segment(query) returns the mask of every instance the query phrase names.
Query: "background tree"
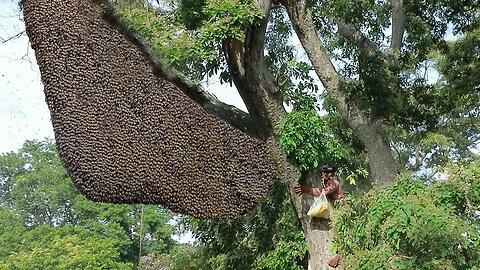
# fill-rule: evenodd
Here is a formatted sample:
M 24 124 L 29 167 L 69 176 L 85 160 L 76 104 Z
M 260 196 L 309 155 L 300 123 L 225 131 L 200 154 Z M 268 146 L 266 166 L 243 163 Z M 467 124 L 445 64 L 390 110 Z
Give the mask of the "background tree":
M 164 255 L 182 248 L 172 239 L 175 229 L 171 224 L 172 214 L 157 206 L 119 205 L 95 203 L 88 200 L 76 190 L 61 164 L 52 140 L 40 141 L 27 141 L 19 152 L 11 152 L 0 156 L 0 226 L 0 268 L 5 269 L 98 269 L 104 267 L 111 269 L 129 269 L 138 264 L 140 258 L 150 254 Z

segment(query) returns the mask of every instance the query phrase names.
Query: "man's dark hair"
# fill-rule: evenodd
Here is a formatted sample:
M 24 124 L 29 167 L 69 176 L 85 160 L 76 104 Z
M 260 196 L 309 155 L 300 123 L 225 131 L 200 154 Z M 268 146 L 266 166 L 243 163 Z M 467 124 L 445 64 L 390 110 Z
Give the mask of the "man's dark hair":
M 332 165 L 326 164 L 328 165 L 323 165 L 322 168 L 322 172 L 327 173 L 335 173 L 336 171 L 336 167 L 333 165 Z

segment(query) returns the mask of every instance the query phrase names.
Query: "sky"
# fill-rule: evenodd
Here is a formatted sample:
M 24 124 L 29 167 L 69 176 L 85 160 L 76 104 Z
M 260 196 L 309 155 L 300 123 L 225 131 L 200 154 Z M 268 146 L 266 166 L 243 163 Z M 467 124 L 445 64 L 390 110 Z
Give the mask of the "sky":
M 18 8 L 15 1 L 0 0 L 0 153 L 15 151 L 21 148 L 25 140 L 42 140 L 47 137 L 53 138 L 53 129 L 50 122 L 50 115 L 46 105 L 38 67 L 35 60 L 34 53 L 29 44 L 26 35 L 23 35 L 18 38 L 4 42 L 2 41 L 21 32 L 24 30 L 23 22 L 19 19 Z
M 3 41 L 25 30 L 24 25 L 20 18 L 17 2 L 10 0 L 0 0 L 0 154 L 20 149 L 26 140 L 42 140 L 46 138 L 54 138 L 53 130 L 50 120 L 50 114 L 46 104 L 39 70 L 36 62 L 34 53 L 28 41 L 28 37 L 24 34 L 17 38 L 4 42 Z M 244 104 L 235 89 L 224 85 L 220 86 L 218 81 L 211 81 L 203 86 L 224 102 L 246 111 Z

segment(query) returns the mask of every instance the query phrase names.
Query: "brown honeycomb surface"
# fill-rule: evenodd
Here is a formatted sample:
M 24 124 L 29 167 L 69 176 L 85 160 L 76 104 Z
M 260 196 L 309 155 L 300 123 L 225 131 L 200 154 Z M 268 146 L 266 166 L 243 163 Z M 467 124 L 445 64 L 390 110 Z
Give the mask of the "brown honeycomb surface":
M 218 118 L 207 113 L 170 82 L 156 75 L 147 55 L 125 32 L 105 18 L 103 9 L 92 0 L 24 0 L 24 17 L 26 28 L 40 68 L 46 101 L 50 110 L 57 145 L 61 159 L 77 189 L 91 200 L 99 202 L 161 204 L 176 212 L 203 218 L 227 218 L 239 216 L 252 209 L 268 191 L 274 175 L 271 159 L 263 143 L 240 132 Z

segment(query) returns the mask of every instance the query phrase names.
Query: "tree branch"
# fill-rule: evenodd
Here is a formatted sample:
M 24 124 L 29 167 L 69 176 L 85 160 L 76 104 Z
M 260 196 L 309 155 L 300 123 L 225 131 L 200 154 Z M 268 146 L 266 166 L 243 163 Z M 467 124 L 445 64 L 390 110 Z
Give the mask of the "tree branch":
M 470 199 L 468 195 L 469 195 L 470 188 L 471 182 L 470 180 L 466 180 L 468 181 L 466 185 L 463 185 L 463 194 L 467 208 L 468 208 L 470 214 L 473 215 L 475 214 L 475 208 L 474 208 Z
M 379 53 L 378 46 L 373 42 L 366 37 L 363 33 L 358 30 L 352 25 L 339 20 L 336 20 L 338 30 L 338 34 L 346 39 L 352 43 L 356 45 L 368 54 L 374 54 Z
M 334 67 L 323 43 L 317 35 L 314 22 L 306 0 L 282 0 L 282 3 L 285 7 L 294 29 L 312 64 L 320 80 L 325 88 L 337 102 L 338 109 L 343 119 L 345 120 L 366 149 L 369 157 L 372 174 L 376 186 L 381 187 L 387 186 L 393 182 L 397 171 L 395 162 L 389 145 L 378 132 L 376 122 L 372 123 L 360 109 L 353 100 L 348 100 L 341 86 L 341 78 Z
M 5 38 L 0 37 L 0 43 L 5 43 L 11 40 L 13 40 L 19 38 L 26 33 L 24 32 L 26 31 L 20 31 L 20 32 L 12 36 Z
M 406 17 L 403 4 L 403 0 L 391 0 L 392 12 L 392 37 L 390 46 L 390 50 L 400 51 L 402 44 L 405 27 Z
M 381 52 L 376 44 L 372 41 L 354 26 L 338 19 L 334 19 L 338 29 L 337 33 L 345 39 L 359 47 L 366 53 L 370 55 L 375 54 L 380 54 L 388 67 L 395 67 L 396 65 L 395 60 L 397 59 L 387 53 Z M 392 37 L 390 47 L 390 51 L 400 51 L 402 44 L 405 26 L 406 17 L 403 4 L 403 0 L 391 0 L 392 16 Z
M 407 259 L 411 260 L 413 258 L 410 256 L 408 256 L 397 254 L 388 258 L 388 262 L 391 267 L 391 270 L 397 270 L 398 268 L 394 265 L 394 261 L 403 259 Z
M 274 132 L 274 127 L 283 117 L 286 113 L 283 106 L 282 97 L 274 76 L 271 72 L 265 65 L 264 56 L 264 42 L 269 13 L 271 4 L 269 0 L 257 0 L 256 4 L 259 9 L 265 16 L 254 23 L 244 28 L 245 40 L 228 39 L 223 42 L 222 46 L 229 68 L 233 81 L 249 112 L 251 117 L 254 121 L 257 132 L 262 139 L 266 140 L 272 136 Z
M 224 103 L 219 100 L 212 94 L 205 90 L 200 86 L 196 85 L 180 73 L 172 69 L 166 67 L 166 66 L 159 58 L 154 56 L 153 52 L 151 52 L 151 59 L 155 66 L 155 70 L 163 76 L 169 81 L 176 85 L 182 92 L 208 112 L 220 118 L 236 128 L 253 137 L 258 137 L 258 134 L 255 130 L 252 119 L 249 114 L 231 105 Z

